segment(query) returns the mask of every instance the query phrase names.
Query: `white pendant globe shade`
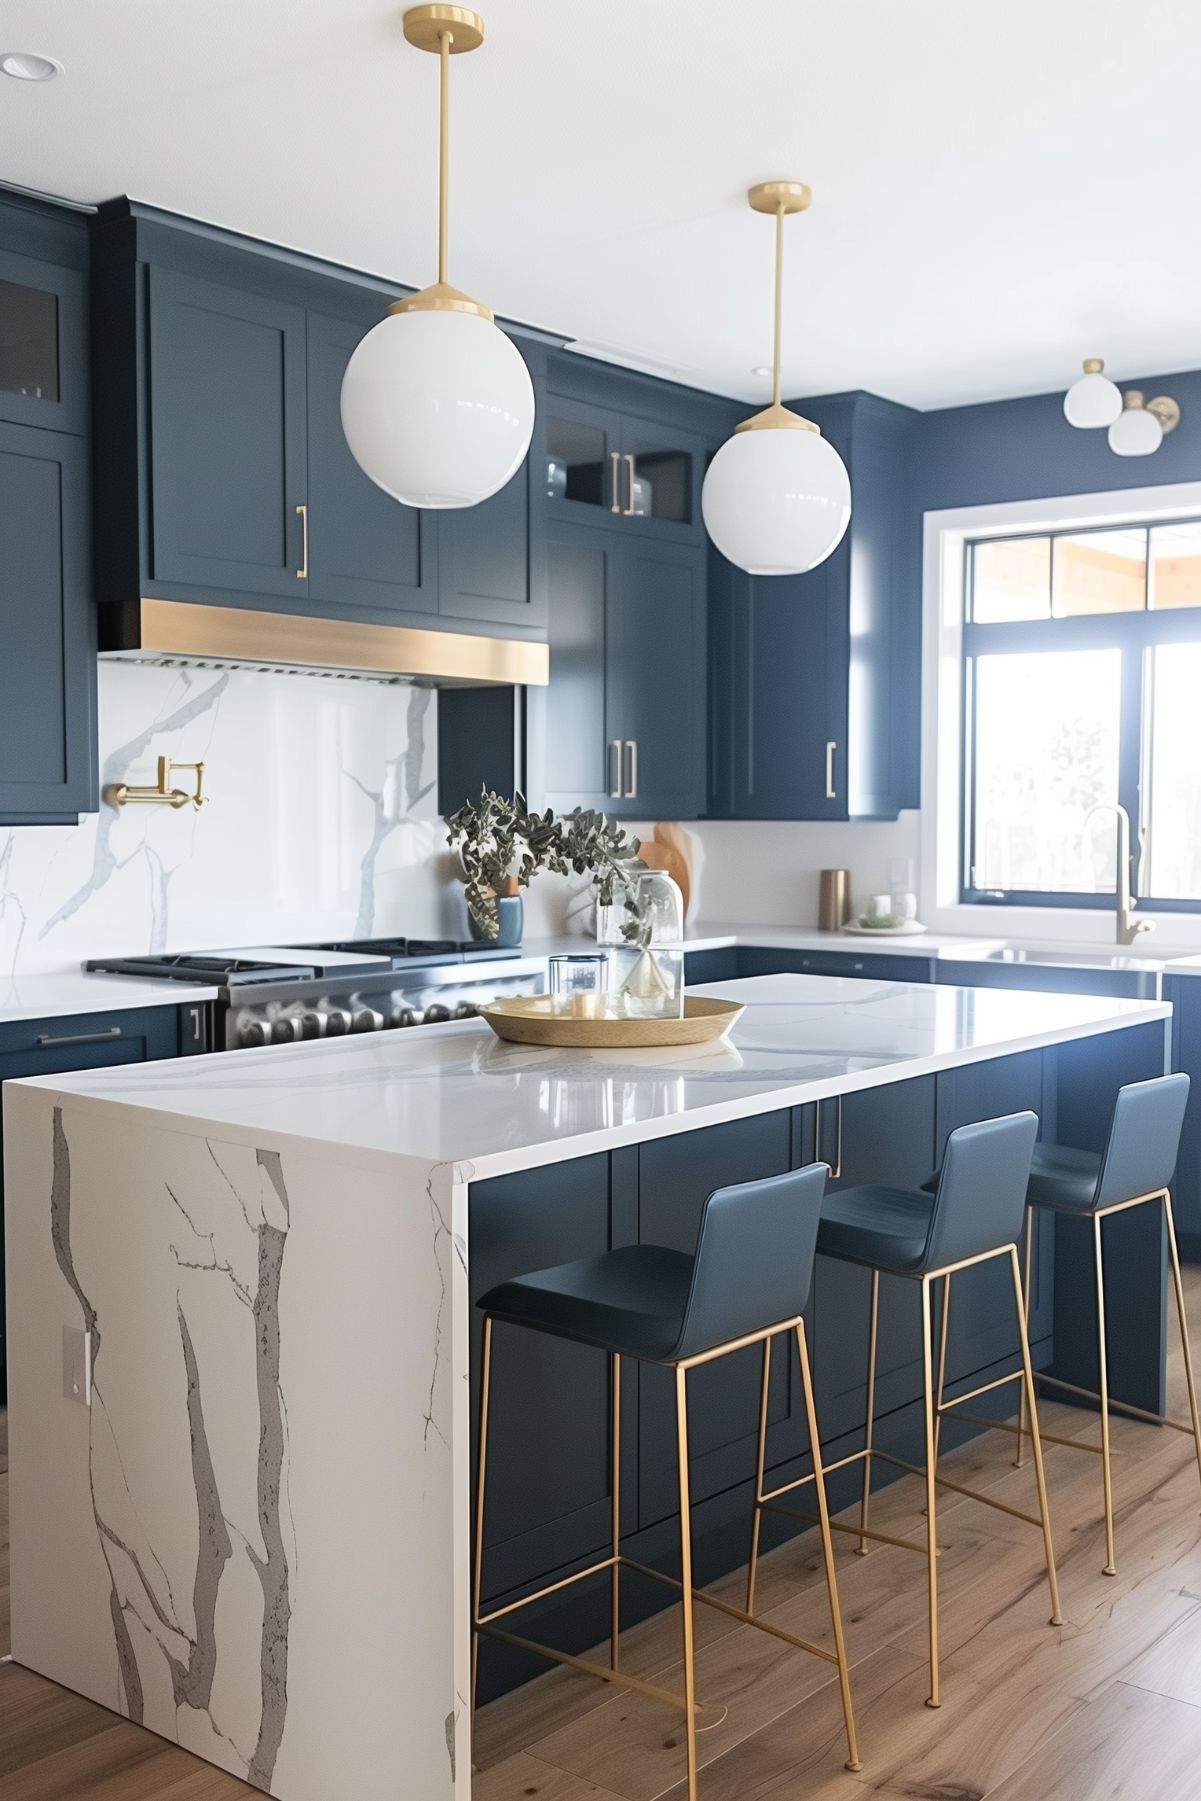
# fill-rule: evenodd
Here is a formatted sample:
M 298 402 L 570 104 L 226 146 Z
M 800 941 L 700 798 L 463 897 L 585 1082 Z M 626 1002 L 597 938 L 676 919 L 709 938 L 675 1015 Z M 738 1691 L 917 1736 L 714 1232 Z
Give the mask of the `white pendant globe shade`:
M 836 450 L 816 431 L 783 427 L 768 427 L 737 432 L 721 446 L 708 469 L 702 490 L 702 510 L 706 529 L 717 548 L 732 563 L 753 575 L 801 574 L 823 562 L 841 542 L 851 516 L 851 490 L 847 470 Z
M 1159 419 L 1143 406 L 1126 408 L 1109 427 L 1108 438 L 1109 447 L 1114 453 L 1124 456 L 1140 456 L 1154 453 L 1162 444 L 1163 430 Z
M 1070 424 L 1080 429 L 1097 429 L 1110 426 L 1121 414 L 1123 405 L 1121 393 L 1117 386 L 1102 373 L 1093 372 L 1085 374 L 1068 389 L 1063 402 L 1065 416 Z
M 361 340 L 346 367 L 341 390 L 341 423 L 352 454 L 367 475 L 391 496 L 407 504 L 432 510 L 476 505 L 506 485 L 529 451 L 535 412 L 533 387 L 526 364 L 511 340 L 491 321 L 477 314 L 447 310 L 421 310 L 388 315 Z

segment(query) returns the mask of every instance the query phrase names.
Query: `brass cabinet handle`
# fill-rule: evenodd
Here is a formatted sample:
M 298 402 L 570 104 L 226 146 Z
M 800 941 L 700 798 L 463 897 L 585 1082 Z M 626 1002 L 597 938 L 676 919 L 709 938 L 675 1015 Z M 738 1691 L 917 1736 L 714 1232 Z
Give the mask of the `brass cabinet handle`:
M 636 740 L 626 740 L 625 745 L 629 755 L 629 780 L 624 792 L 623 798 L 636 799 L 638 790 L 638 748 Z
M 842 1174 L 843 1144 L 843 1097 L 839 1095 L 835 1097 L 836 1113 L 836 1143 L 834 1159 L 829 1163 L 830 1173 L 830 1180 L 839 1180 Z M 821 1154 L 823 1102 L 819 1100 L 816 1104 L 816 1155 L 818 1161 L 824 1161 Z
M 837 799 L 834 771 L 834 760 L 837 747 L 837 741 L 832 740 L 826 742 L 826 750 L 825 797 L 829 800 Z
M 609 790 L 610 798 L 622 798 L 622 768 L 623 764 L 622 741 L 618 738 L 611 740 L 609 747 L 613 780 L 613 784 Z
M 613 514 L 620 514 L 622 510 L 620 498 L 620 485 L 621 463 L 620 453 L 615 450 L 610 452 L 612 468 L 611 475 L 613 497 L 610 509 Z
M 622 460 L 627 464 L 628 480 L 628 492 L 627 503 L 623 510 L 626 516 L 634 516 L 635 510 L 635 476 L 636 470 L 634 454 L 625 453 Z
M 302 528 L 302 566 L 295 571 L 297 579 L 308 579 L 309 571 L 309 538 L 308 509 L 307 504 L 300 504 L 295 507 L 295 512 L 301 520 Z
M 109 1041 L 120 1038 L 122 1034 L 120 1026 L 114 1026 L 107 1029 L 82 1033 L 58 1035 L 50 1034 L 39 1034 L 36 1039 L 36 1044 L 43 1048 L 55 1047 L 78 1046 Z

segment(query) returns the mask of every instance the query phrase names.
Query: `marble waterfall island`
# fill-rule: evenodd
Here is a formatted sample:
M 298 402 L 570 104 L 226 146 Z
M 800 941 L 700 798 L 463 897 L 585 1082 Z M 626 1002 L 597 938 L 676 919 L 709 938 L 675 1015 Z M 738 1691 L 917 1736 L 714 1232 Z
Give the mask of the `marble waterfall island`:
M 908 1180 L 961 1112 L 1009 1111 L 1032 1080 L 1062 1122 L 1096 1138 L 1118 1081 L 1162 1070 L 1171 1010 L 1162 1003 L 780 975 L 720 987 L 747 1007 L 729 1042 L 688 1052 L 577 1053 L 500 1045 L 479 1021 L 6 1084 L 4 1096 L 10 1385 L 13 1652 L 16 1659 L 287 1801 L 462 1801 L 471 1794 L 468 1697 L 472 1296 L 504 1255 L 549 1262 L 590 1248 L 587 1233 L 630 1234 L 672 1193 L 688 1213 L 707 1182 L 737 1178 L 752 1139 L 797 1162 L 822 1154 L 833 1100 L 845 1176 L 892 1167 L 903 1148 L 894 1130 L 856 1128 L 877 1104 L 914 1121 Z M 1132 1235 L 1126 1267 L 1150 1361 L 1114 1349 L 1138 1399 L 1162 1381 L 1162 1244 Z M 741 1522 L 742 1446 L 704 1505 Z M 845 1366 L 843 1306 L 823 1311 L 818 1288 L 818 1356 Z M 603 1405 L 590 1366 L 570 1406 L 603 1449 Z M 1069 1359 L 1088 1332 L 1068 1315 L 1055 1318 L 1055 1357 Z M 994 1327 L 979 1360 L 1000 1354 Z

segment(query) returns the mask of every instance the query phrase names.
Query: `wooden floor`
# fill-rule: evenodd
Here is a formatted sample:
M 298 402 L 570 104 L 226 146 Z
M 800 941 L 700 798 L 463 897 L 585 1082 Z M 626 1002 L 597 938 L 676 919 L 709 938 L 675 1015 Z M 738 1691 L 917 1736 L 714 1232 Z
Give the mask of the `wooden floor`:
M 1068 1448 L 1049 1447 L 1047 1459 L 1065 1625 L 1051 1629 L 1038 1533 L 1015 1519 L 949 1493 L 940 1505 L 944 1705 L 926 1709 L 924 1563 L 904 1550 L 878 1546 L 861 1559 L 849 1539 L 838 1560 L 864 1768 L 845 1774 L 837 1689 L 825 1664 L 703 1608 L 698 1619 L 700 1694 L 715 1723 L 701 1734 L 701 1801 L 864 1801 L 865 1792 L 920 1801 L 1201 1801 L 1201 1492 L 1188 1438 L 1124 1421 L 1114 1426 L 1118 1577 L 1104 1577 L 1099 1459 Z M 685 1801 L 684 1761 L 678 1716 L 651 1702 L 558 1669 L 480 1715 L 473 1801 Z M 254 1791 L 124 1721 L 11 1664 L 0 1667 L 0 1794 L 4 1801 L 233 1801 Z M 830 1642 L 819 1564 L 808 1538 L 771 1554 L 762 1565 L 759 1606 L 791 1631 Z M 1012 1440 L 995 1432 L 946 1458 L 946 1473 L 1026 1508 L 1032 1500 L 1032 1471 L 1012 1469 Z M 678 1684 L 679 1614 L 673 1610 L 631 1631 L 622 1642 L 631 1669 Z M 921 1485 L 908 1477 L 877 1497 L 876 1525 L 921 1534 Z M 1047 1402 L 1042 1411 L 1045 1429 L 1094 1441 L 1097 1425 L 1082 1414 Z M 0 1472 L 0 1641 L 7 1649 L 7 1477 Z M 1188 1289 L 1201 1338 L 1201 1271 L 1191 1271 Z M 1182 1364 L 1172 1358 L 1170 1389 L 1174 1411 L 1183 1401 Z M 409 1793 L 398 1761 L 396 1801 L 427 1801 Z

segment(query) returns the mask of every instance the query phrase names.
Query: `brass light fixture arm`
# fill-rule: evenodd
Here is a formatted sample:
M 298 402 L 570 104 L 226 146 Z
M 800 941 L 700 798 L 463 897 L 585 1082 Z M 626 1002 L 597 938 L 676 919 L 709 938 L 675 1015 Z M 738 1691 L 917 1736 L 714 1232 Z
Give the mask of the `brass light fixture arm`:
M 175 762 L 164 755 L 158 758 L 158 779 L 155 785 L 135 786 L 125 783 L 107 785 L 103 792 L 104 800 L 116 807 L 123 807 L 129 804 L 167 805 L 176 810 L 190 804 L 198 811 L 209 800 L 203 791 L 205 762 L 183 763 Z M 173 774 L 176 770 L 193 772 L 196 779 L 192 791 L 171 786 Z
M 784 221 L 788 215 L 806 210 L 811 203 L 811 191 L 806 184 L 797 181 L 775 180 L 757 184 L 748 190 L 747 198 L 752 210 L 775 216 L 774 314 L 773 333 L 772 399 L 770 406 L 734 427 L 737 432 L 759 429 L 800 429 L 817 431 L 818 427 L 782 405 L 782 373 L 783 267 Z
M 425 311 L 455 311 L 472 313 L 491 321 L 494 315 L 487 307 L 448 283 L 449 196 L 449 64 L 451 56 L 472 51 L 484 42 L 483 18 L 469 8 L 437 1 L 411 8 L 403 16 L 404 37 L 412 46 L 439 56 L 439 194 L 438 217 L 438 277 L 435 283 L 416 294 L 392 303 L 387 310 L 391 314 Z

